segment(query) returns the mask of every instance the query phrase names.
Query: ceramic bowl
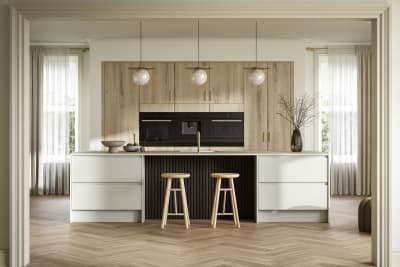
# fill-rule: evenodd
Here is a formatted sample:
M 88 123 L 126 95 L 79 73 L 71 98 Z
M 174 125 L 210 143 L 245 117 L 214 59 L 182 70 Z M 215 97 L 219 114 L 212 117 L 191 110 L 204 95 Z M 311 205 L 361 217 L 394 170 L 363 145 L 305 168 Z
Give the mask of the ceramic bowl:
M 123 147 L 124 151 L 129 152 L 138 152 L 140 150 L 140 146 L 136 145 L 126 145 Z
M 125 141 L 102 141 L 101 143 L 105 146 L 109 148 L 109 152 L 112 153 L 118 152 L 119 149 L 117 149 L 125 144 Z

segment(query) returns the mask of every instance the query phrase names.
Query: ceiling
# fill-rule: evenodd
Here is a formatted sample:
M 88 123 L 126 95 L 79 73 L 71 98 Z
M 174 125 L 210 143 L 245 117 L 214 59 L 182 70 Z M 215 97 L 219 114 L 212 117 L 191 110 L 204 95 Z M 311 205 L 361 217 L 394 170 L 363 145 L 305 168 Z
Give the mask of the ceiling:
M 182 4 L 208 5 L 211 4 L 223 4 L 256 5 L 275 4 L 284 5 L 296 3 L 321 4 L 328 3 L 356 3 L 371 4 L 382 3 L 382 0 L 299 0 L 230 0 L 112 0 L 114 1 L 106 0 L 84 0 L 86 1 L 78 0 L 35 0 L 34 3 L 36 5 L 51 5 L 55 4 L 60 5 L 91 6 L 98 5 L 108 5 L 111 3 L 114 5 L 149 5 Z M 25 5 L 32 4 L 33 0 L 0 0 L 0 4 L 5 3 L 10 3 L 20 5 Z
M 371 25 L 369 21 L 341 20 L 322 20 L 288 19 L 284 20 L 280 19 L 269 19 L 267 20 L 261 20 L 260 27 L 262 27 L 262 38 L 279 39 L 291 39 L 304 40 L 311 43 L 366 43 L 370 42 L 370 29 Z M 40 20 L 31 22 L 31 42 L 46 42 L 81 43 L 93 39 L 126 38 L 130 38 L 135 37 L 137 27 L 137 20 L 114 20 L 110 21 L 104 20 L 73 21 L 69 20 L 51 21 Z

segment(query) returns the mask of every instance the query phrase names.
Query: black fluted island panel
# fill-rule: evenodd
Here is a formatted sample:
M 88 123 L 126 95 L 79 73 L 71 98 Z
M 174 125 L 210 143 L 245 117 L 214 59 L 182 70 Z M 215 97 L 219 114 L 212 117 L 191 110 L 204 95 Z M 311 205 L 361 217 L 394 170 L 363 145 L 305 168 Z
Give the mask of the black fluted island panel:
M 190 173 L 191 177 L 185 180 L 185 184 L 188 202 L 190 219 L 210 219 L 215 186 L 215 179 L 210 178 L 209 174 L 212 172 L 236 172 L 240 173 L 240 177 L 235 180 L 235 186 L 240 218 L 243 220 L 255 220 L 255 179 L 256 161 L 254 156 L 209 156 L 195 155 L 193 156 L 145 156 L 146 198 L 146 219 L 160 219 L 161 217 L 165 190 L 166 188 L 166 181 L 159 176 L 163 172 L 183 172 Z M 227 211 L 230 211 L 230 196 L 228 191 L 227 196 Z M 178 209 L 182 211 L 180 194 L 178 191 Z M 171 192 L 170 205 L 170 212 L 173 212 L 173 198 Z M 223 192 L 221 193 L 220 202 L 220 209 L 222 209 Z M 179 185 L 175 182 L 172 187 L 176 187 Z M 222 186 L 227 187 L 224 182 Z

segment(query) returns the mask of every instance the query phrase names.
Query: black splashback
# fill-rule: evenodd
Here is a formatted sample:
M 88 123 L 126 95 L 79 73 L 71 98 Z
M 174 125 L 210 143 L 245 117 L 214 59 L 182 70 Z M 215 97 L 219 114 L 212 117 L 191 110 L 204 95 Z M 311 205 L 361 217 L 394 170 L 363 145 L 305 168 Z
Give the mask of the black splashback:
M 199 130 L 201 134 L 201 145 L 206 146 L 244 146 L 244 112 L 140 112 L 139 117 L 140 122 L 139 137 L 140 144 L 143 146 L 197 146 L 196 134 Z
M 240 219 L 245 220 L 255 220 L 255 157 L 251 156 L 145 156 L 145 172 L 146 182 L 145 187 L 146 197 L 146 219 L 160 219 L 161 217 L 165 191 L 166 187 L 166 181 L 159 176 L 163 172 L 183 172 L 190 173 L 191 177 L 185 180 L 185 184 L 188 202 L 190 219 L 211 219 L 211 214 L 215 185 L 215 180 L 208 175 L 212 172 L 236 172 L 240 173 L 240 177 L 235 180 L 235 186 Z M 178 206 L 179 211 L 182 211 L 180 192 L 177 192 Z M 230 196 L 227 192 L 227 212 L 231 210 L 230 203 Z M 173 198 L 171 193 L 169 212 L 173 212 Z M 220 200 L 220 211 L 222 208 L 223 193 L 221 193 Z M 178 188 L 178 182 L 172 186 Z M 225 188 L 227 184 L 222 183 Z

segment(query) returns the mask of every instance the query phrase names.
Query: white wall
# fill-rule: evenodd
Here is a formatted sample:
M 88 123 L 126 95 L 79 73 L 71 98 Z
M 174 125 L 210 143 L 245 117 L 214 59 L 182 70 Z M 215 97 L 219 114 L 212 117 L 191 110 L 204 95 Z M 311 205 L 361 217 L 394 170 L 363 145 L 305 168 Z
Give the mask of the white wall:
M 0 155 L 0 258 L 2 255 L 1 250 L 8 249 L 9 245 L 9 126 L 9 88 L 9 19 L 9 6 L 0 4 L 0 123 L 3 127 L 0 127 L 0 148 L 1 146 Z M 2 263 L 0 259 L 0 267 Z
M 102 150 L 103 148 L 100 142 L 101 141 L 102 129 L 101 119 L 102 109 L 102 61 L 139 61 L 139 43 L 138 39 L 111 39 L 109 40 L 93 40 L 89 42 L 90 50 L 90 97 L 88 97 L 88 103 L 83 104 L 89 106 L 90 112 L 90 122 L 84 125 L 81 129 L 81 133 L 86 137 L 89 132 L 89 140 L 82 140 L 85 142 L 80 146 L 82 150 Z M 133 28 L 132 31 L 137 31 L 137 37 L 138 35 L 138 28 Z
M 215 20 L 200 23 L 200 61 L 255 61 L 255 22 L 243 20 L 239 21 L 227 20 L 229 21 Z M 178 20 L 174 21 L 152 20 L 143 22 L 143 61 L 197 61 L 197 22 L 193 20 Z M 90 122 L 80 132 L 89 132 L 90 140 L 85 140 L 81 147 L 82 150 L 89 149 L 93 150 L 102 149 L 100 144 L 101 136 L 101 65 L 102 61 L 134 61 L 139 59 L 139 39 L 115 39 L 93 40 L 89 41 L 90 49 L 90 104 Z M 259 32 L 258 56 L 260 61 L 294 61 L 294 88 L 295 96 L 299 96 L 307 92 L 313 93 L 313 87 L 307 87 L 306 80 L 307 73 L 306 68 L 306 42 L 299 40 L 272 40 L 266 37 L 268 33 L 263 31 L 262 23 L 259 24 Z M 304 129 L 304 150 L 314 150 L 314 129 Z M 132 31 L 136 31 L 138 37 L 138 27 L 132 27 Z

